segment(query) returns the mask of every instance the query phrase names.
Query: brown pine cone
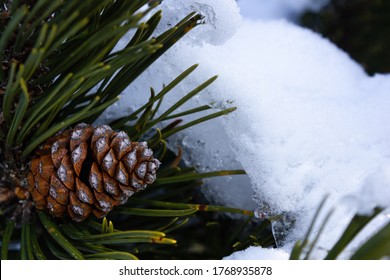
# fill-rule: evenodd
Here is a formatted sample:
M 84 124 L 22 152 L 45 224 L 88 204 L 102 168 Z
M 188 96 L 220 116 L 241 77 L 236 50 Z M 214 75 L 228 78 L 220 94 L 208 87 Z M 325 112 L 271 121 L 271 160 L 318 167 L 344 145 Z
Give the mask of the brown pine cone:
M 55 217 L 63 217 L 67 212 L 74 221 L 81 221 L 87 218 L 91 212 L 98 218 L 105 216 L 115 206 L 125 203 L 129 197 L 135 193 L 144 189 L 148 184 L 152 184 L 156 178 L 156 172 L 161 162 L 153 157 L 153 152 L 148 147 L 146 142 L 131 142 L 126 132 L 115 132 L 107 125 L 95 127 L 85 124 L 79 124 L 73 129 L 66 130 L 60 134 L 49 139 L 37 152 L 31 162 L 28 177 L 29 190 L 32 195 L 36 208 L 41 210 L 46 209 Z

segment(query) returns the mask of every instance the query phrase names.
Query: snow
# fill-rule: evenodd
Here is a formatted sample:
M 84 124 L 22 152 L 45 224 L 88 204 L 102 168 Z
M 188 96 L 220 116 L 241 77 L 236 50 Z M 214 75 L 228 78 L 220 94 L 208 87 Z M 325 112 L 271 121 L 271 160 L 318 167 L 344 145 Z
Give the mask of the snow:
M 241 17 L 239 12 L 239 8 L 234 1 L 216 0 L 204 0 L 190 1 L 186 0 L 164 1 L 158 9 L 162 9 L 164 14 L 156 32 L 161 33 L 166 30 L 186 16 L 192 12 L 203 14 L 205 23 L 202 29 L 195 29 L 190 32 L 186 38 L 187 43 L 191 43 L 193 45 L 202 45 L 206 42 L 210 44 L 219 45 L 223 44 L 227 39 L 234 35 L 240 23 Z
M 385 208 L 390 207 L 390 163 L 386 163 L 381 166 L 375 171 L 366 178 L 364 183 L 357 197 L 359 202 L 358 209 L 359 214 L 366 215 L 372 214 L 374 208 L 377 207 Z
M 224 258 L 224 260 L 260 260 L 264 259 L 269 260 L 285 260 L 289 259 L 289 253 L 285 251 L 277 249 L 270 248 L 254 247 L 250 247 L 242 251 L 236 252 Z
M 270 214 L 292 214 L 296 220 L 295 226 L 289 230 L 281 248 L 275 249 L 250 248 L 244 252 L 236 253 L 231 258 L 286 258 L 285 253 L 290 251 L 295 241 L 303 237 L 319 203 L 326 194 L 330 195 L 324 215 L 332 207 L 336 209 L 320 242 L 324 249 L 330 248 L 340 235 L 355 212 L 368 213 L 373 206 L 390 207 L 389 191 L 390 181 L 390 128 L 387 121 L 390 117 L 390 75 L 368 76 L 359 65 L 346 54 L 324 38 L 283 19 L 254 20 L 240 15 L 236 2 L 232 0 L 164 0 L 160 7 L 163 11 L 163 21 L 159 32 L 174 24 L 193 10 L 205 13 L 205 24 L 198 27 L 163 56 L 126 90 L 121 101 L 105 113 L 107 118 L 124 115 L 144 102 L 148 98 L 150 85 L 157 90 L 194 63 L 200 63 L 199 68 L 166 98 L 164 108 L 215 74 L 220 76 L 209 88 L 198 95 L 193 101 L 186 103 L 186 108 L 212 103 L 216 108 L 239 107 L 230 115 L 193 128 L 174 138 L 171 144 L 175 149 L 179 144 L 184 150 L 185 160 L 199 167 L 202 171 L 243 168 L 249 175 L 214 179 L 205 192 L 211 200 L 231 206 L 252 209 L 257 207 Z M 387 213 L 379 216 L 369 232 L 359 238 L 361 242 L 390 219 Z M 315 1 L 293 1 L 297 11 L 312 5 Z M 291 1 L 275 1 L 291 10 Z M 255 1 L 241 0 L 241 10 L 245 12 L 245 5 Z M 318 251 L 313 256 L 319 259 L 325 252 Z
M 307 10 L 314 11 L 318 10 L 326 4 L 329 0 L 293 0 L 295 1 L 287 0 L 238 0 L 238 4 L 240 8 L 240 12 L 245 18 L 256 19 L 260 18 L 266 20 L 280 19 L 284 19 L 295 20 L 299 14 Z

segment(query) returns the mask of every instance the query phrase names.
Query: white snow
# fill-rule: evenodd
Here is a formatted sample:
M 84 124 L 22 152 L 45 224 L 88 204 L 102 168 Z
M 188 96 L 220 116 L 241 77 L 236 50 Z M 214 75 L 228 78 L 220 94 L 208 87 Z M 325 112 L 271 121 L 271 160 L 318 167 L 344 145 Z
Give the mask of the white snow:
M 240 12 L 245 18 L 270 20 L 277 19 L 284 19 L 295 20 L 299 14 L 307 10 L 314 11 L 318 10 L 328 2 L 328 0 L 293 0 L 295 1 L 287 0 L 238 0 L 238 4 L 240 8 Z
M 169 51 L 142 75 L 123 95 L 121 102 L 112 107 L 105 116 L 109 118 L 125 114 L 141 104 L 148 98 L 150 85 L 157 90 L 194 63 L 200 63 L 198 69 L 165 99 L 167 106 L 213 75 L 219 74 L 217 81 L 188 104 L 185 108 L 212 103 L 219 108 L 237 106 L 238 110 L 228 116 L 191 129 L 177 137 L 173 145 L 180 144 L 185 150 L 185 159 L 205 170 L 244 168 L 248 175 L 215 180 L 208 193 L 211 199 L 231 206 L 248 208 L 259 207 L 272 213 L 291 213 L 297 220 L 294 228 L 289 231 L 283 248 L 274 251 L 265 249 L 251 248 L 244 252 L 234 254 L 234 258 L 285 258 L 295 241 L 303 236 L 320 201 L 326 194 L 330 194 L 328 208 L 335 207 L 336 211 L 321 239 L 321 244 L 328 248 L 336 241 L 357 208 L 366 213 L 375 205 L 389 207 L 390 168 L 388 164 L 390 155 L 390 109 L 390 75 L 376 75 L 370 78 L 350 57 L 327 40 L 308 30 L 297 26 L 285 20 L 255 20 L 241 17 L 234 0 L 164 0 L 161 6 L 164 21 L 160 31 L 174 24 L 193 10 L 205 13 L 205 24 L 198 27 Z M 390 220 L 389 215 L 382 214 L 374 230 Z M 313 1 L 296 1 L 302 7 L 309 7 Z M 241 10 L 246 1 L 249 5 L 250 0 L 241 0 Z M 313 257 L 321 257 L 321 252 L 316 252 Z
M 162 9 L 164 14 L 156 32 L 158 33 L 163 32 L 192 12 L 196 12 L 203 15 L 205 24 L 202 29 L 194 29 L 186 37 L 186 41 L 194 45 L 202 45 L 206 43 L 218 45 L 222 44 L 235 33 L 240 23 L 241 17 L 238 6 L 234 1 L 218 0 L 205 0 L 189 1 L 187 0 L 165 1 L 157 9 Z
M 366 178 L 360 191 L 361 192 L 357 194 L 357 198 L 359 202 L 358 206 L 358 210 L 360 214 L 365 215 L 363 214 L 370 215 L 375 207 L 379 207 L 384 208 L 390 207 L 390 163 L 386 163 L 381 166 L 374 172 Z
M 236 252 L 224 258 L 224 260 L 265 260 L 263 259 L 270 260 L 285 260 L 289 259 L 289 252 L 277 249 L 269 248 L 254 247 L 250 247 L 242 251 Z

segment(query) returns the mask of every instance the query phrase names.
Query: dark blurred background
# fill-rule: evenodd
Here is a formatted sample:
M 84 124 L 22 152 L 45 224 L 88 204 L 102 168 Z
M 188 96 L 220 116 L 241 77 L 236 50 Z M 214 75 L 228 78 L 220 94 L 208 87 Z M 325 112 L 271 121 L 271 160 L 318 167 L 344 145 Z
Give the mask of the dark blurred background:
M 390 0 L 332 0 L 318 12 L 307 12 L 302 15 L 300 19 L 300 24 L 317 32 L 328 38 L 343 50 L 350 54 L 351 57 L 362 65 L 368 74 L 379 73 L 390 73 Z

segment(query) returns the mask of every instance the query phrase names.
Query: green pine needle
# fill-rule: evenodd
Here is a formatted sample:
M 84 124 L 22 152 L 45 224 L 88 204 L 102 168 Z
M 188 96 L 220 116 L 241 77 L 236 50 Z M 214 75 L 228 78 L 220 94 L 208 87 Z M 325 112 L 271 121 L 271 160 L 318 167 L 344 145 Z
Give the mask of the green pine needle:
M 80 259 L 78 260 L 84 259 L 84 257 L 82 253 L 71 244 L 68 240 L 63 234 L 53 220 L 45 213 L 41 211 L 37 211 L 38 216 L 42 224 L 51 237 L 57 242 L 57 244 L 70 254 L 74 259 Z
M 12 219 L 7 223 L 5 231 L 3 237 L 2 241 L 1 254 L 1 259 L 3 260 L 7 260 L 8 258 L 8 249 L 12 234 L 15 227 L 15 220 Z

